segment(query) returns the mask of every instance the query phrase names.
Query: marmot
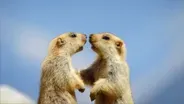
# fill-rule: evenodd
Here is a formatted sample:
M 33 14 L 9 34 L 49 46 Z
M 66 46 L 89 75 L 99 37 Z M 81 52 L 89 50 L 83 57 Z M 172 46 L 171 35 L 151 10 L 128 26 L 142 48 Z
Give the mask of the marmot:
M 48 54 L 42 64 L 42 69 L 40 89 L 38 104 L 76 104 L 77 102 L 74 90 L 77 89 L 81 92 L 84 92 L 85 88 L 83 81 L 77 73 L 72 66 L 71 60 L 71 56 L 76 53 L 82 50 L 87 38 L 85 34 L 70 32 L 61 35 L 55 38 L 50 42 L 48 50 Z
M 95 104 L 134 104 L 131 92 L 130 83 L 129 73 L 129 69 L 128 65 L 126 61 L 126 48 L 124 43 L 121 39 L 110 33 L 99 33 L 97 34 L 91 34 L 89 40 L 92 46 L 92 48 L 97 54 L 97 58 L 92 65 L 88 68 L 80 71 L 80 75 L 82 78 L 85 84 L 91 85 L 92 87 L 90 94 L 91 101 L 95 100 Z

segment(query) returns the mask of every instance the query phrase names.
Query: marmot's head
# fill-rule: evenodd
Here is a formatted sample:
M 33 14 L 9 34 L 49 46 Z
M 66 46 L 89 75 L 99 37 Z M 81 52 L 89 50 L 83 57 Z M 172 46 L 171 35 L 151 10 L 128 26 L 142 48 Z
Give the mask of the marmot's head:
M 63 34 L 62 34 L 57 37 L 53 39 L 49 45 L 49 49 L 48 52 L 49 50 L 48 54 L 51 55 L 59 55 L 61 53 L 70 54 L 68 55 L 73 55 L 73 54 L 78 52 L 82 50 L 84 45 L 85 45 L 87 36 L 85 34 L 72 32 L 68 32 Z
M 109 55 L 112 56 L 116 56 L 120 57 L 119 56 L 123 59 L 125 59 L 126 55 L 126 48 L 124 43 L 121 39 L 110 33 L 100 33 L 96 34 L 92 34 L 91 33 L 90 38 L 89 40 L 92 46 L 92 49 L 100 56 L 104 57 L 108 57 Z

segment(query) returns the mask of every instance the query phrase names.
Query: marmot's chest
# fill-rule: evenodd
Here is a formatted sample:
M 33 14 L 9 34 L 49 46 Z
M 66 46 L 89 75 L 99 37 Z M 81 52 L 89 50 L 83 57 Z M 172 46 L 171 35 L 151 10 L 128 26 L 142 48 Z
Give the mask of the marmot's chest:
M 94 74 L 94 76 L 95 80 L 98 80 L 100 78 L 107 78 L 109 70 L 107 63 L 103 62 L 97 65 L 99 66 L 96 66 L 96 70 Z
M 127 71 L 126 73 L 127 69 L 123 64 L 122 64 L 118 62 L 110 60 L 111 61 L 106 61 L 102 62 L 96 66 L 96 71 L 95 69 L 94 77 L 95 81 L 99 79 L 100 78 L 106 78 L 110 76 L 127 76 Z

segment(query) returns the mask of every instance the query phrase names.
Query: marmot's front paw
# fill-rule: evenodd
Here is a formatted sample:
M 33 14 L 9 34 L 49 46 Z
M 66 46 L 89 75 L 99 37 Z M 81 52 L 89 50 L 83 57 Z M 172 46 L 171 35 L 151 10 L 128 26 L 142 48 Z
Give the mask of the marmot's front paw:
M 90 97 L 91 101 L 93 101 L 97 98 L 95 98 L 95 94 L 94 93 L 90 93 Z
M 85 90 L 85 88 L 82 88 L 78 89 L 82 94 Z

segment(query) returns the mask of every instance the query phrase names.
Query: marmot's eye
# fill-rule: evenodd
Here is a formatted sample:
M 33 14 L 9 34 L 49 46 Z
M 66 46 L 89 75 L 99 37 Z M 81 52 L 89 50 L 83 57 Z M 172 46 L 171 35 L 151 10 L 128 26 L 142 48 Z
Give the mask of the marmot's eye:
M 69 36 L 71 36 L 73 38 L 77 37 L 77 35 L 73 33 Z
M 111 39 L 107 36 L 103 36 L 103 39 L 105 40 L 109 40 Z

